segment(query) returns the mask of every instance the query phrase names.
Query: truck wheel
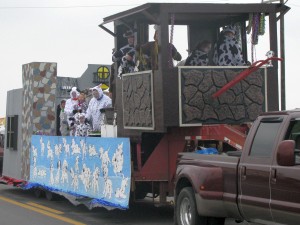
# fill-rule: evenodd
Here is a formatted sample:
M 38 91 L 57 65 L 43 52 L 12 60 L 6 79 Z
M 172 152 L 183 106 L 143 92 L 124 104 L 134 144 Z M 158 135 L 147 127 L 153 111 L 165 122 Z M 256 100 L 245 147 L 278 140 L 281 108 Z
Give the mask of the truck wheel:
M 175 204 L 176 210 L 175 208 L 176 216 L 176 221 L 178 225 L 190 225 L 207 224 L 205 223 L 201 223 L 200 219 L 201 219 L 198 214 L 195 201 L 194 192 L 192 188 L 190 187 L 185 187 L 180 191 L 179 195 Z
M 212 217 L 214 218 L 209 218 L 209 223 L 207 224 L 212 225 L 224 225 L 225 223 L 225 218 L 218 218 Z

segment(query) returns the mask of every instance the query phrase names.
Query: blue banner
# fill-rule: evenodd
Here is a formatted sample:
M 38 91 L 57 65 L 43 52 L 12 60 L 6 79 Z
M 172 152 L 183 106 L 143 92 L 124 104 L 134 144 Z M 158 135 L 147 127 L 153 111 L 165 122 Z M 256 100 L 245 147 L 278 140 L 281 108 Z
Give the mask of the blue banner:
M 78 196 L 92 198 L 91 202 L 95 202 L 99 205 L 121 208 L 128 208 L 129 197 L 130 193 L 131 175 L 130 143 L 128 138 L 111 138 L 89 137 L 53 136 L 49 136 L 33 135 L 31 142 L 30 177 L 29 184 L 32 186 L 41 186 L 49 190 L 66 193 Z

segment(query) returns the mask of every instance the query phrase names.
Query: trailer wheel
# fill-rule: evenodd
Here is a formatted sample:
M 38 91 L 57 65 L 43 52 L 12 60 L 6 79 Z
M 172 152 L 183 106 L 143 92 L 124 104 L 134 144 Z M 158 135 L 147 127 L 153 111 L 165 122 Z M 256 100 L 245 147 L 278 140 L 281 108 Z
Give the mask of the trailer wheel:
M 147 192 L 143 191 L 137 191 L 133 194 L 135 194 L 135 198 L 136 200 L 140 200 L 144 199 L 147 195 Z
M 47 192 L 44 194 L 46 194 L 46 198 L 47 200 L 51 201 L 55 200 L 55 194 L 49 191 L 45 191 Z
M 203 225 L 207 223 L 207 218 L 201 217 L 198 214 L 193 189 L 190 187 L 185 187 L 180 191 L 179 195 L 175 204 L 176 220 L 177 224 L 180 225 Z
M 35 197 L 39 198 L 44 197 L 45 194 L 43 190 L 39 188 L 35 188 L 37 189 L 34 189 L 34 193 Z

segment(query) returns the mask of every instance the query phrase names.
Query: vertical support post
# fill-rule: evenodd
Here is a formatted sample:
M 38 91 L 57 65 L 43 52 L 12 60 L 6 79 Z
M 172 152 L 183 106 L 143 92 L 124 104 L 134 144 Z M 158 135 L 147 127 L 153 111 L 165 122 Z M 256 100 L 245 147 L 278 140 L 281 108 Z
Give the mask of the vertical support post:
M 155 195 L 154 192 L 154 181 L 151 182 L 152 186 L 152 203 L 154 204 Z
M 157 82 L 154 83 L 154 96 L 156 95 L 157 97 L 155 101 L 157 111 L 155 111 L 156 115 L 155 122 L 156 129 L 161 128 L 163 129 L 167 115 L 166 114 L 166 108 L 167 102 L 165 102 L 166 98 L 164 97 L 168 94 L 166 91 L 166 84 L 170 85 L 170 81 L 167 76 L 169 71 L 168 65 L 169 53 L 169 27 L 168 29 L 169 21 L 169 14 L 167 6 L 163 3 L 160 8 L 159 20 L 160 24 L 159 42 L 159 49 L 158 66 L 159 78 L 154 74 L 153 80 Z
M 242 47 L 242 52 L 244 60 L 246 63 L 248 60 L 247 45 L 247 41 L 246 26 L 246 22 L 242 23 L 241 24 L 241 35 L 242 33 L 241 37 Z
M 137 155 L 137 163 L 138 171 L 141 171 L 141 166 L 142 168 L 141 161 L 141 145 L 139 142 L 136 147 Z
M 167 199 L 166 193 L 167 187 L 166 183 L 167 185 L 167 183 L 163 181 L 160 181 L 159 184 L 159 197 L 160 195 L 159 202 L 161 204 L 165 204 Z
M 268 111 L 278 111 L 279 109 L 279 96 L 278 75 L 278 62 L 274 60 L 273 67 L 268 68 L 267 87 L 268 108 Z M 270 50 L 274 51 L 276 55 L 278 55 L 277 32 L 277 26 L 276 13 L 275 11 L 270 13 L 269 18 L 269 26 L 270 46 Z
M 118 78 L 117 79 L 118 69 L 118 63 L 115 63 L 114 70 L 114 78 L 115 82 L 114 89 L 114 95 L 115 100 L 114 102 L 114 106 L 118 113 L 117 120 L 117 124 L 119 125 L 117 131 L 117 136 L 122 136 L 123 132 L 124 132 L 123 123 L 123 114 L 122 91 L 116 91 L 119 90 L 123 90 L 122 87 L 122 80 Z M 121 44 L 120 42 L 121 38 L 121 33 L 120 26 L 118 26 L 115 22 L 114 25 L 114 32 L 116 35 L 114 38 L 114 51 L 116 51 L 123 46 Z
M 169 33 L 168 29 L 169 19 L 169 14 L 167 9 L 163 6 L 161 6 L 160 12 L 161 10 L 160 17 L 160 23 L 159 42 L 159 57 L 160 57 L 158 61 L 159 61 L 159 70 L 163 72 L 163 71 L 168 64 L 169 52 Z
M 284 26 L 284 17 L 283 15 L 280 19 L 280 51 L 281 55 L 280 56 L 283 60 L 281 63 L 281 110 L 286 110 L 286 102 L 285 85 L 285 39 L 284 35 L 285 31 Z M 281 2 L 279 3 L 284 4 L 284 1 L 282 0 L 279 1 Z

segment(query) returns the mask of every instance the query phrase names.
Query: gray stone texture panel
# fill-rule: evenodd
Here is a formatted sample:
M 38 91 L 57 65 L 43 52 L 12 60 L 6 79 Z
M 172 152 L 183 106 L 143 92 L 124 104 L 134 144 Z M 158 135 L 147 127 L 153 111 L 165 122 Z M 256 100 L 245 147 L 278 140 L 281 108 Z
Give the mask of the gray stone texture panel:
M 243 80 L 242 80 L 218 97 L 214 99 L 212 96 L 215 93 L 225 85 L 231 81 L 245 69 L 241 68 L 219 68 L 181 68 L 181 91 L 182 95 L 181 100 L 182 118 L 182 123 L 186 125 L 191 124 L 228 123 L 234 123 L 249 122 L 255 120 L 256 117 L 265 110 L 265 90 L 264 69 L 261 69 L 251 74 Z
M 151 73 L 139 73 L 139 74 L 128 76 L 123 76 L 123 88 L 122 92 L 123 96 L 123 113 L 124 123 L 123 121 L 125 127 L 142 127 L 149 128 L 153 127 L 152 114 L 153 113 L 152 106 L 153 105 L 151 95 L 152 97 L 151 88 Z

